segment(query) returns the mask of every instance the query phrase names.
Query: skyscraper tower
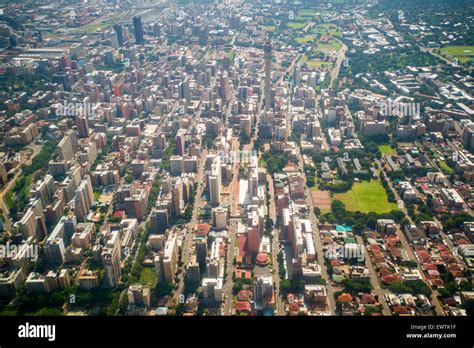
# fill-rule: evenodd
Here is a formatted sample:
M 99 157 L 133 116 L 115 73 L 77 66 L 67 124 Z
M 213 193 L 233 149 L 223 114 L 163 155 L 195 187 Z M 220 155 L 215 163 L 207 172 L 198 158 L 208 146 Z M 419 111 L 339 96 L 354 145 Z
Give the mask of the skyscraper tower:
M 137 44 L 142 44 L 144 43 L 143 32 L 143 27 L 141 19 L 141 16 L 134 16 L 133 18 L 133 22 L 135 39 Z
M 265 80 L 264 92 L 265 102 L 265 111 L 269 111 L 271 106 L 271 70 L 272 48 L 271 43 L 272 42 L 268 41 L 264 44 L 264 48 Z
M 115 24 L 114 27 L 113 27 L 117 37 L 117 41 L 119 46 L 123 46 L 124 42 L 123 29 L 121 25 L 117 24 Z

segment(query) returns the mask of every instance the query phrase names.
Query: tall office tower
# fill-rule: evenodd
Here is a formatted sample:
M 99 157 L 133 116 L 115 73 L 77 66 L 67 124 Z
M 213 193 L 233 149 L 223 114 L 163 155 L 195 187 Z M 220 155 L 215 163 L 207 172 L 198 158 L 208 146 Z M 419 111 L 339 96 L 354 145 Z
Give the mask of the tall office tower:
M 201 273 L 202 272 L 206 269 L 207 249 L 207 241 L 205 237 L 202 239 L 200 239 L 196 241 L 196 246 L 195 244 L 196 250 L 196 254 L 200 269 Z
M 89 175 L 86 175 L 79 185 L 75 192 L 75 206 L 74 208 L 76 217 L 80 220 L 85 219 L 93 203 L 93 193 L 91 180 Z
M 66 137 L 67 135 L 70 139 L 72 148 L 74 155 L 79 149 L 79 144 L 78 144 L 76 131 L 72 129 L 69 129 L 65 134 Z
M 298 66 L 295 70 L 294 77 L 294 82 L 296 86 L 299 86 L 301 82 L 301 70 Z
M 273 135 L 273 116 L 271 112 L 265 112 L 262 114 L 261 121 L 259 127 L 259 134 L 258 132 L 259 137 L 264 138 L 271 139 Z
M 177 250 L 178 248 L 177 243 L 177 239 L 176 235 L 172 235 L 174 236 L 170 236 L 165 245 L 164 254 L 162 261 L 163 262 L 164 278 L 167 282 L 173 282 L 175 274 L 177 270 L 178 255 Z
M 155 23 L 156 24 L 153 24 L 152 30 L 153 34 L 155 37 L 159 37 L 161 34 L 161 29 L 159 24 Z
M 149 308 L 151 299 L 150 294 L 151 293 L 149 285 L 133 284 L 128 289 L 127 293 L 129 306 L 132 307 L 140 307 Z
M 265 308 L 269 298 L 271 298 L 273 291 L 273 280 L 271 276 L 259 276 L 254 283 L 254 294 L 255 306 L 258 308 Z
M 184 99 L 188 102 L 190 99 L 190 80 L 188 76 L 186 76 L 184 80 L 180 83 L 179 88 L 179 97 L 180 99 Z
M 232 91 L 231 89 L 231 85 L 229 81 L 229 78 L 227 72 L 224 72 L 220 80 L 220 85 L 221 89 L 220 92 L 222 99 L 227 102 L 228 101 L 230 100 Z
M 72 149 L 72 145 L 69 137 L 68 136 L 64 136 L 57 146 L 58 148 L 58 155 L 60 160 L 64 160 L 66 161 L 71 160 L 74 156 L 73 150 Z
M 211 166 L 211 171 L 208 178 L 209 182 L 210 194 L 210 202 L 212 206 L 217 206 L 220 204 L 221 182 L 221 167 L 220 156 L 216 156 Z
M 176 137 L 176 146 L 177 154 L 181 156 L 183 156 L 185 153 L 185 142 L 186 130 L 181 128 L 181 129 L 178 130 Z
M 260 235 L 259 231 L 257 227 L 248 227 L 247 230 L 248 246 L 248 250 L 252 253 L 258 253 L 260 244 Z
M 271 106 L 271 69 L 272 49 L 271 42 L 267 41 L 264 46 L 264 53 L 265 75 L 265 84 L 264 88 L 265 106 L 265 111 L 269 111 L 269 110 Z
M 117 40 L 119 46 L 123 46 L 124 42 L 123 29 L 121 25 L 117 24 L 115 24 L 114 27 L 113 27 L 116 34 Z
M 119 281 L 121 276 L 120 261 L 121 253 L 120 255 L 121 240 L 120 235 L 118 231 L 114 231 L 108 241 L 106 245 L 102 250 L 101 256 L 105 271 L 108 285 L 112 287 L 116 286 Z
M 206 25 L 202 25 L 199 31 L 199 45 L 204 46 L 207 44 L 209 35 L 209 27 Z
M 240 28 L 241 20 L 240 16 L 234 16 L 234 15 L 229 18 L 229 23 L 230 29 L 238 29 Z
M 89 135 L 89 128 L 88 121 L 87 117 L 79 116 L 77 118 L 76 116 L 76 121 L 77 131 L 80 138 L 87 138 Z
M 151 225 L 153 234 L 154 233 L 163 234 L 169 226 L 169 217 L 168 210 L 166 209 L 162 209 L 152 208 L 152 211 L 150 217 Z
M 190 259 L 187 266 L 186 279 L 191 281 L 194 282 L 199 283 L 201 278 L 201 274 L 199 264 L 197 260 L 197 256 L 194 254 L 190 256 Z
M 143 29 L 141 18 L 141 16 L 134 16 L 133 18 L 133 22 L 135 39 L 137 44 L 144 44 Z

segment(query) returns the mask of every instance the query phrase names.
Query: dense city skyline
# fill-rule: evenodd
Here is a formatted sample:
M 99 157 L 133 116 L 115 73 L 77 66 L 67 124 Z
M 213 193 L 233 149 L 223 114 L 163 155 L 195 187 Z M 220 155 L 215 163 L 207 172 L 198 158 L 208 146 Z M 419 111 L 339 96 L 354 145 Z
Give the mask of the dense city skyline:
M 280 1 L 152 1 L 39 1 L 0 2 L 0 187 L 0 315 L 207 316 L 473 316 L 474 218 L 473 28 L 473 1 L 390 1 L 384 0 Z

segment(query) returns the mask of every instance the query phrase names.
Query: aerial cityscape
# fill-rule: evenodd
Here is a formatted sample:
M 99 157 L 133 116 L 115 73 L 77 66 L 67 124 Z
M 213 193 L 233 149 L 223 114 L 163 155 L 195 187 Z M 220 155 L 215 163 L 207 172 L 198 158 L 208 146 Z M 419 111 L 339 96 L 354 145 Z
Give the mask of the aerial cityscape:
M 1 0 L 0 5 L 0 316 L 474 316 L 474 0 L 215 0 Z

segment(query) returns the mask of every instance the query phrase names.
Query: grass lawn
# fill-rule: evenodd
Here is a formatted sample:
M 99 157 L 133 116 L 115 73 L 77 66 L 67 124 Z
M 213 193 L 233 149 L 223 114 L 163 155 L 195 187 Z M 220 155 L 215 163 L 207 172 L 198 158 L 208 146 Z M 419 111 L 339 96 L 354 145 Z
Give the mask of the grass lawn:
M 302 58 L 302 62 L 307 63 L 308 66 L 311 67 L 319 67 L 325 65 L 333 65 L 331 64 L 333 63 L 324 61 L 317 59 L 309 60 L 307 56 L 305 54 Z
M 260 27 L 264 30 L 269 31 L 274 31 L 276 30 L 276 26 L 270 25 L 266 26 L 264 26 Z
M 149 284 L 153 289 L 156 285 L 157 278 L 156 276 L 155 269 L 152 267 L 143 267 L 142 272 L 141 270 L 139 282 L 142 284 Z
M 295 29 L 300 29 L 304 28 L 307 24 L 306 22 L 290 22 L 288 24 L 287 22 L 287 26 L 290 28 Z
M 99 191 L 93 191 L 94 201 L 98 201 L 101 194 Z
M 319 60 L 311 60 L 307 62 L 308 66 L 313 67 L 318 67 L 326 65 L 332 65 L 332 63 Z
M 327 24 L 321 24 L 316 26 L 312 31 L 314 34 L 327 35 L 338 37 L 342 36 L 342 32 L 338 30 L 337 26 L 333 24 L 325 23 Z
M 29 191 L 32 184 L 33 179 L 32 175 L 20 175 L 15 182 L 11 187 L 8 192 L 6 192 L 4 196 L 4 201 L 10 210 L 14 205 L 18 204 L 18 200 L 24 201 L 29 199 L 30 195 Z M 26 205 L 27 202 L 23 204 Z
M 303 10 L 298 10 L 298 15 L 303 16 L 314 16 L 318 13 L 317 12 L 316 10 L 308 9 L 301 9 Z
M 101 30 L 113 25 L 114 24 L 122 19 L 123 15 L 121 14 L 117 14 L 103 20 L 101 23 L 97 24 L 90 24 L 86 25 L 79 29 L 84 31 L 87 33 L 92 33 L 98 31 L 96 30 Z
M 310 35 L 306 35 L 308 36 L 301 37 L 297 37 L 296 40 L 299 43 L 303 43 L 312 42 L 314 40 L 314 36 Z
M 327 52 L 336 51 L 336 52 L 342 48 L 342 46 L 340 42 L 335 40 L 331 40 L 328 44 L 318 43 L 316 48 L 315 51 L 317 52 L 321 52 L 325 51 Z
M 387 155 L 393 156 L 397 154 L 397 151 L 389 146 L 391 145 L 385 144 L 387 145 L 379 145 L 379 147 L 378 147 L 382 154 Z
M 12 191 L 8 191 L 4 196 L 4 200 L 8 208 L 10 209 L 14 206 L 13 193 Z
M 317 11 L 315 10 L 299 10 L 295 18 L 297 20 L 306 20 L 319 19 L 319 16 Z
M 381 213 L 385 213 L 394 210 L 398 210 L 397 204 L 388 202 L 387 193 L 379 180 L 371 180 L 370 182 L 366 181 L 354 183 L 352 189 L 344 193 L 338 194 L 334 194 L 334 199 L 342 201 L 345 205 L 348 211 L 360 211 L 364 213 L 372 212 Z
M 439 50 L 442 55 L 450 55 L 456 58 L 458 58 L 459 62 L 464 63 L 468 62 L 470 60 L 474 60 L 474 46 L 445 46 Z
M 454 172 L 454 171 L 450 166 L 449 167 L 445 161 L 439 161 L 438 163 L 440 168 L 444 174 L 449 175 L 453 174 Z
M 0 316 L 17 316 L 17 309 L 13 307 L 9 307 L 7 306 L 1 311 L 0 312 Z

